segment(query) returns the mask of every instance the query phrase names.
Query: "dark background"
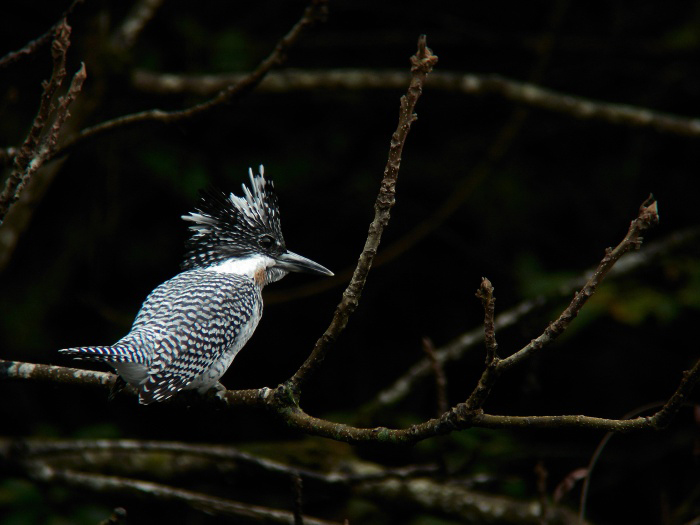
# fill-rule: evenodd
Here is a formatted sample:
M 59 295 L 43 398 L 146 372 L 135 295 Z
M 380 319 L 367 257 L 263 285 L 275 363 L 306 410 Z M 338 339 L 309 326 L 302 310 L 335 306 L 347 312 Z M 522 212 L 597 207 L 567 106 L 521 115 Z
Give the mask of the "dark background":
M 301 400 L 311 414 L 352 421 L 357 410 L 424 356 L 420 338 L 430 337 L 438 348 L 481 322 L 484 313 L 474 294 L 483 275 L 496 286 L 497 313 L 554 288 L 598 263 L 606 247 L 618 244 L 650 191 L 658 198 L 662 223 L 645 236 L 651 242 L 698 224 L 698 139 L 574 117 L 514 104 L 495 95 L 479 96 L 433 90 L 428 82 L 403 154 L 396 203 L 381 246 L 388 247 L 426 221 L 468 179 L 472 184 L 459 208 L 421 241 L 371 272 L 358 311 Z M 187 225 L 178 218 L 193 208 L 199 188 L 212 184 L 237 193 L 249 167 L 262 163 L 278 189 L 287 246 L 342 275 L 353 268 L 366 236 L 403 89 L 342 90 L 314 89 L 281 93 L 256 92 L 197 121 L 167 126 L 152 123 L 118 131 L 77 147 L 62 166 L 0 278 L 0 358 L 75 366 L 55 353 L 58 348 L 112 343 L 125 334 L 146 294 L 179 271 Z M 691 117 L 700 113 L 700 3 L 542 1 L 532 2 L 386 2 L 330 1 L 328 21 L 305 34 L 289 53 L 286 67 L 407 70 L 420 33 L 439 58 L 436 72 L 496 73 L 573 95 Z M 562 339 L 501 379 L 485 409 L 494 414 L 579 414 L 617 419 L 641 406 L 668 398 L 698 355 L 696 329 L 700 301 L 697 242 L 667 253 L 639 271 L 604 285 Z M 203 99 L 194 95 L 157 95 L 137 91 L 128 80 L 133 67 L 168 73 L 220 73 L 253 69 L 302 14 L 304 2 L 166 2 L 127 58 L 108 53 L 104 41 L 123 19 L 128 3 L 88 0 L 73 13 L 69 73 L 85 60 L 88 73 L 79 120 L 83 127 L 138 110 L 184 108 Z M 13 436 L 146 438 L 235 444 L 298 438 L 263 413 L 176 410 L 165 406 L 142 407 L 126 397 L 108 404 L 105 391 L 13 381 L 0 385 L 0 434 Z M 691 408 L 685 408 L 667 432 L 613 437 L 594 475 L 588 517 L 599 523 L 686 523 L 700 512 L 696 431 Z M 550 490 L 571 470 L 585 465 L 602 436 L 594 431 L 465 431 L 445 441 L 390 452 L 358 447 L 351 451 L 371 460 L 399 464 L 433 460 L 447 450 L 463 476 L 486 472 L 499 482 L 489 490 L 519 497 L 535 497 L 534 465 L 541 459 L 550 473 Z M 291 300 L 296 291 L 321 279 L 295 274 L 270 287 L 263 322 L 222 381 L 230 389 L 274 386 L 294 373 L 330 320 L 347 278 L 312 296 Z M 52 63 L 46 49 L 0 71 L 0 146 L 18 146 L 27 134 Z M 68 2 L 18 2 L 0 17 L 0 55 L 19 48 L 55 23 Z M 363 423 L 401 426 L 433 417 L 433 381 L 425 380 L 403 403 Z M 500 355 L 507 356 L 537 336 L 567 303 L 557 301 L 499 335 Z M 484 360 L 480 347 L 447 368 L 451 404 L 470 394 Z M 49 522 L 56 512 L 74 517 L 69 495 L 43 495 L 43 501 L 62 503 L 62 511 L 21 507 L 9 477 L 0 487 L 14 515 Z M 373 519 L 407 522 L 409 517 L 383 510 Z M 116 504 L 105 497 L 99 502 L 107 510 Z

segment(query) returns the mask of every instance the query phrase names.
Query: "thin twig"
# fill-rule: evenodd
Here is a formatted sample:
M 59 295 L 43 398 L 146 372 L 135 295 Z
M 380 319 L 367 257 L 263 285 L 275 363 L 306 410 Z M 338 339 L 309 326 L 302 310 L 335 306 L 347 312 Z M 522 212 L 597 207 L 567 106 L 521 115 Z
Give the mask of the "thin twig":
M 497 349 L 498 347 L 495 336 L 495 325 L 494 320 L 495 304 L 494 289 L 490 281 L 482 277 L 482 281 L 476 295 L 482 302 L 484 310 L 484 336 L 486 347 L 485 369 L 480 378 L 475 389 L 466 401 L 466 405 L 470 411 L 480 410 L 483 406 L 501 372 L 500 364 L 500 360 L 497 355 Z
M 482 301 L 484 312 L 484 335 L 486 346 L 486 360 L 485 364 L 489 367 L 497 358 L 497 352 L 498 346 L 495 337 L 495 325 L 494 321 L 495 305 L 494 289 L 491 283 L 487 278 L 483 277 L 480 287 L 475 295 Z
M 423 338 L 422 343 L 423 350 L 431 364 L 435 381 L 436 393 L 436 415 L 440 415 L 446 412 L 449 407 L 447 396 L 447 382 L 444 370 L 441 363 L 438 360 L 435 354 L 435 348 L 432 341 L 428 338 Z
M 641 206 L 638 217 L 632 221 L 627 234 L 617 247 L 606 249 L 605 256 L 592 276 L 575 296 L 569 305 L 555 321 L 550 324 L 540 336 L 520 350 L 501 361 L 498 368 L 507 369 L 551 342 L 564 332 L 588 300 L 595 292 L 602 281 L 622 255 L 633 249 L 638 249 L 641 245 L 642 239 L 641 234 L 650 227 L 657 224 L 659 219 L 657 203 L 652 194 Z
M 412 123 L 416 118 L 414 111 L 427 77 L 437 62 L 437 58 L 427 46 L 425 35 L 419 37 L 417 53 L 411 57 L 411 79 L 406 95 L 401 97 L 398 127 L 392 136 L 388 158 L 380 188 L 375 204 L 375 217 L 370 225 L 367 238 L 352 278 L 344 293 L 341 301 L 336 309 L 330 325 L 314 346 L 312 353 L 287 383 L 294 397 L 298 397 L 303 384 L 321 365 L 329 348 L 346 326 L 349 318 L 356 309 L 370 269 L 377 252 L 383 231 L 390 219 L 390 213 L 395 201 L 395 191 L 403 148 Z

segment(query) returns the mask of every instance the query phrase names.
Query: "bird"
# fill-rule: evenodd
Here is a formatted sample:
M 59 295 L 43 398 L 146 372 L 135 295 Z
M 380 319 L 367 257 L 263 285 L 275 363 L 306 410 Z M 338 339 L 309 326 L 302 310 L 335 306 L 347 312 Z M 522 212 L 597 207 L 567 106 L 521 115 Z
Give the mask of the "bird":
M 268 284 L 278 281 L 290 272 L 301 272 L 329 276 L 335 275 L 322 265 L 288 250 L 281 231 L 279 206 L 272 179 L 264 176 L 264 167 L 260 165 L 258 174 L 249 169 L 250 188 L 243 184 L 243 195 L 226 194 L 219 190 L 209 189 L 201 191 L 199 206 L 181 218 L 190 223 L 185 257 L 179 274 L 155 288 L 144 301 L 128 334 L 111 346 L 78 347 L 59 350 L 61 354 L 79 359 L 106 362 L 116 370 L 121 387 L 132 384 L 137 390 L 141 405 L 167 400 L 180 391 L 196 389 L 201 394 L 213 389 L 226 390 L 219 381 L 256 329 L 263 313 L 262 289 Z

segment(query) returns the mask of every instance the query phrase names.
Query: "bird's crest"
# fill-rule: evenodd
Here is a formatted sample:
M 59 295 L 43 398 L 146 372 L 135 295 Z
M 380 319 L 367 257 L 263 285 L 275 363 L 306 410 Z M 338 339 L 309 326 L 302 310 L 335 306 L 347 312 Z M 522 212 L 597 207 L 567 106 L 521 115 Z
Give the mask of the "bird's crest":
M 286 249 L 281 230 L 278 201 L 272 180 L 266 179 L 262 164 L 257 175 L 249 168 L 250 188 L 243 184 L 243 196 L 227 195 L 219 190 L 211 189 L 202 191 L 199 205 L 183 219 L 192 223 L 189 227 L 191 235 L 187 243 L 187 253 L 182 266 L 185 270 L 207 267 L 235 257 L 242 258 L 261 252 L 272 254 L 283 253 Z

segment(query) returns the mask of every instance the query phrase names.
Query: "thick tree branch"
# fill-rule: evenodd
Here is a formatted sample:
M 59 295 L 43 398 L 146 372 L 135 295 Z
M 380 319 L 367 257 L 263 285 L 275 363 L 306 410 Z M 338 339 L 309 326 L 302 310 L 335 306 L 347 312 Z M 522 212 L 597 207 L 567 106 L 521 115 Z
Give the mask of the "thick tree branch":
M 648 108 L 593 100 L 552 90 L 533 84 L 505 78 L 499 75 L 450 72 L 435 72 L 430 79 L 430 88 L 473 95 L 494 94 L 514 102 L 572 116 L 576 118 L 599 120 L 632 127 L 649 128 L 662 132 L 694 137 L 700 136 L 700 119 L 678 116 L 652 110 Z M 262 91 L 279 92 L 316 89 L 346 89 L 350 90 L 371 89 L 398 89 L 404 86 L 407 79 L 406 72 L 400 71 L 347 70 L 343 69 L 315 71 L 290 69 L 270 74 L 260 86 Z M 132 84 L 138 89 L 162 94 L 188 92 L 202 94 L 211 94 L 227 84 L 238 81 L 243 75 L 239 74 L 197 76 L 191 75 L 157 74 L 140 70 L 133 73 Z
M 294 515 L 289 512 L 230 500 L 152 482 L 126 478 L 54 468 L 45 462 L 34 461 L 26 463 L 26 468 L 31 478 L 43 482 L 58 482 L 78 489 L 101 493 L 117 493 L 169 502 L 176 501 L 213 515 L 252 519 L 267 523 L 294 524 Z M 312 525 L 323 525 L 340 524 L 304 515 L 304 523 Z
M 244 465 L 251 469 L 282 477 L 298 475 L 304 479 L 330 486 L 349 486 L 368 481 L 377 481 L 388 478 L 405 479 L 411 477 L 422 476 L 437 473 L 437 465 L 417 465 L 395 468 L 348 469 L 344 467 L 330 472 L 324 472 L 290 465 L 261 456 L 248 453 L 227 445 L 195 444 L 179 442 L 118 439 L 78 439 L 74 440 L 20 439 L 4 438 L 0 436 L 0 460 L 13 461 L 39 460 L 49 462 L 59 461 L 63 467 L 78 470 L 101 468 L 112 468 L 115 460 L 124 465 L 123 458 L 127 455 L 131 458 L 138 456 L 145 458 L 145 463 L 152 474 L 159 474 L 152 468 L 153 456 L 166 454 L 181 459 L 175 464 L 169 463 L 163 472 L 164 476 L 172 477 L 174 472 L 187 473 L 194 462 L 181 461 L 183 457 L 198 458 L 219 466 L 224 462 L 237 466 Z M 138 460 L 133 463 L 139 465 Z
M 348 286 L 328 328 L 317 342 L 310 356 L 287 383 L 294 397 L 298 398 L 303 384 L 321 365 L 329 348 L 346 326 L 349 318 L 356 309 L 370 269 L 377 252 L 383 231 L 389 221 L 391 209 L 395 201 L 395 191 L 403 148 L 412 123 L 416 118 L 414 111 L 427 77 L 437 62 L 437 58 L 427 46 L 425 35 L 419 38 L 417 54 L 411 57 L 411 78 L 407 93 L 401 99 L 398 126 L 391 139 L 389 154 L 378 196 L 375 202 L 375 217 L 370 225 L 367 238 L 352 278 Z

